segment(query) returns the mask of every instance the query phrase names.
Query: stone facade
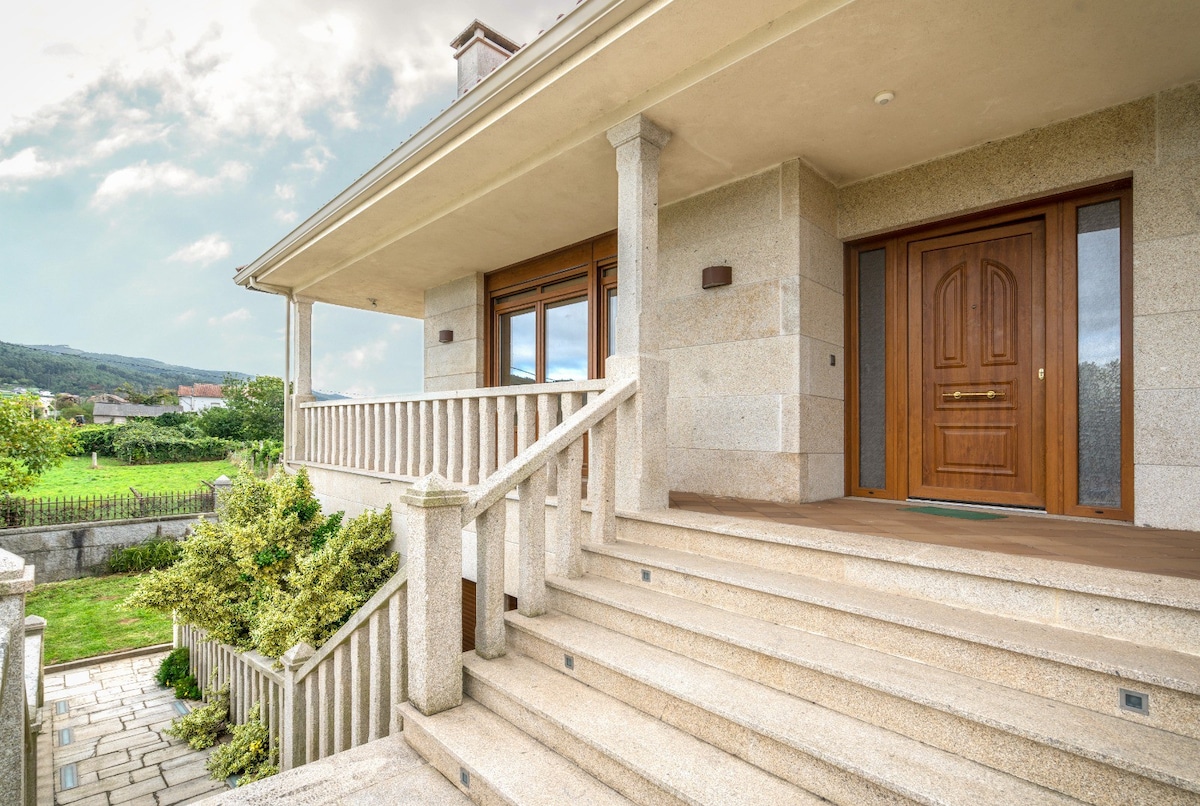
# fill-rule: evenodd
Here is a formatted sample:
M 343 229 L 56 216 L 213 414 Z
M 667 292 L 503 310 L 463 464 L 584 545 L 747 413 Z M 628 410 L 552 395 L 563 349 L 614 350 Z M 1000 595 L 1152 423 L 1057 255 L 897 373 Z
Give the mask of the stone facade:
M 424 343 L 425 391 L 430 392 L 477 388 L 484 385 L 485 358 L 484 333 L 484 289 L 483 274 L 472 274 L 429 290 L 425 296 Z M 439 331 L 453 330 L 453 342 L 439 343 Z

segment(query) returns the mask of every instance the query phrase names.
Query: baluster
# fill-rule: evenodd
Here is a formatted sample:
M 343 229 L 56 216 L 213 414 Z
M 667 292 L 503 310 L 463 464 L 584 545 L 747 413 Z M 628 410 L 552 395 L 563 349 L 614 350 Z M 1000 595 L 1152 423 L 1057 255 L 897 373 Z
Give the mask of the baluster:
M 498 398 L 497 403 L 498 410 L 497 423 L 498 464 L 501 468 L 515 457 L 514 445 L 516 405 L 516 398 L 506 395 Z
M 368 664 L 369 668 L 368 722 L 367 742 L 389 735 L 389 713 L 391 709 L 390 688 L 390 635 L 387 611 L 381 608 L 371 614 L 368 625 L 369 635 Z
M 325 455 L 324 460 L 326 464 L 335 464 L 336 438 L 334 417 L 336 409 L 331 406 L 327 406 L 324 411 L 325 445 Z
M 350 747 L 351 676 L 350 671 L 350 654 L 347 646 L 343 643 L 333 651 L 333 661 L 334 695 L 333 699 L 334 719 L 334 752 L 342 752 Z
M 507 511 L 507 499 L 502 499 L 478 516 L 476 520 L 477 565 L 476 608 L 476 631 L 475 635 L 476 653 L 481 657 L 491 659 L 505 654 L 505 636 L 504 613 L 505 532 Z
M 345 414 L 347 410 L 345 406 L 340 405 L 334 408 L 335 415 L 336 443 L 336 447 L 333 464 L 341 467 L 345 467 L 347 463 L 346 443 L 345 434 Z
M 616 441 L 615 414 L 610 414 L 590 430 L 590 443 L 588 499 L 592 511 L 590 529 L 592 542 L 609 543 L 616 541 L 615 504 L 615 445 Z
M 462 401 L 456 397 L 446 401 L 447 431 L 447 469 L 446 478 L 455 482 L 461 482 L 463 478 L 462 466 L 463 458 L 463 438 L 464 438 Z
M 479 438 L 480 425 L 479 416 L 479 398 L 469 397 L 461 400 L 462 408 L 462 483 L 473 486 L 479 482 L 479 457 L 480 453 Z
M 334 673 L 332 659 L 327 656 L 320 664 L 318 669 L 319 679 L 319 690 L 317 703 L 320 725 L 320 741 L 319 758 L 324 758 L 334 754 L 334 725 L 336 714 L 331 706 L 334 702 Z
M 356 428 L 357 438 L 357 444 L 361 447 L 358 465 L 359 469 L 370 470 L 370 457 L 373 449 L 372 442 L 371 408 L 370 404 L 360 404 L 356 407 L 358 419 Z
M 249 712 L 252 704 L 251 699 L 253 695 L 252 688 L 252 675 L 250 667 L 247 663 L 243 662 L 239 664 L 241 673 L 241 703 L 239 709 L 239 720 L 238 724 L 246 724 L 249 720 Z
M 426 476 L 433 472 L 434 464 L 434 432 L 433 401 L 423 399 L 420 403 L 420 449 L 419 468 L 414 475 L 422 477 Z
M 520 614 L 531 617 L 546 613 L 545 564 L 546 483 L 546 469 L 544 465 L 518 485 L 519 511 L 519 573 L 518 606 Z
M 538 395 L 538 423 L 537 438 L 542 439 L 558 424 L 559 398 L 558 394 L 547 393 Z M 557 462 L 551 461 L 547 466 L 547 480 L 548 490 L 557 490 Z
M 372 405 L 373 435 L 373 446 L 371 466 L 372 471 L 380 472 L 384 471 L 384 459 L 385 449 L 383 429 L 384 420 L 383 413 L 383 404 L 376 403 Z
M 389 474 L 395 473 L 395 449 L 396 445 L 395 426 L 395 413 L 396 403 L 387 403 L 382 406 L 381 416 L 383 420 L 383 432 L 384 448 L 382 458 L 382 471 Z
M 303 739 L 304 745 L 304 763 L 310 763 L 320 759 L 322 728 L 320 701 L 319 669 L 309 674 L 304 681 L 304 702 L 305 724 L 306 728 Z
M 370 707 L 370 695 L 371 663 L 369 640 L 369 625 L 364 625 L 353 632 L 350 639 L 349 670 L 351 676 L 350 709 L 351 722 L 350 729 L 350 746 L 355 747 L 368 742 Z
M 583 455 L 583 441 L 580 437 L 557 455 L 557 498 L 555 540 L 555 571 L 558 575 L 574 578 L 581 576 L 583 571 L 581 544 L 581 509 L 580 504 Z M 565 393 L 562 397 L 562 416 L 564 421 L 582 407 L 582 395 L 578 393 Z
M 366 417 L 365 405 L 355 404 L 352 408 L 353 417 L 352 421 L 354 453 L 353 468 L 360 469 L 364 468 L 366 447 L 365 443 L 367 430 L 365 421 Z
M 517 399 L 517 452 L 519 453 L 535 442 L 537 437 L 537 395 L 519 395 Z
M 419 462 L 421 433 L 420 424 L 420 415 L 421 411 L 419 402 L 406 402 L 404 406 L 405 410 L 405 429 L 406 433 L 405 464 L 404 474 L 411 477 L 417 476 L 420 468 Z
M 433 472 L 445 478 L 447 477 L 448 457 L 447 453 L 448 445 L 448 400 L 438 399 L 433 402 L 433 431 L 434 435 L 433 450 Z
M 303 443 L 301 453 L 299 458 L 305 462 L 311 461 L 310 453 L 313 440 L 311 410 L 302 408 L 299 412 L 302 422 Z
M 388 727 L 388 735 L 400 732 L 399 719 L 390 703 L 408 700 L 406 643 L 407 625 L 407 584 L 389 599 L 387 620 L 389 635 L 388 657 L 390 662 L 389 669 L 389 697 L 384 718 Z
M 492 397 L 479 398 L 479 462 L 478 481 L 483 482 L 494 473 L 497 467 L 497 430 L 496 399 Z

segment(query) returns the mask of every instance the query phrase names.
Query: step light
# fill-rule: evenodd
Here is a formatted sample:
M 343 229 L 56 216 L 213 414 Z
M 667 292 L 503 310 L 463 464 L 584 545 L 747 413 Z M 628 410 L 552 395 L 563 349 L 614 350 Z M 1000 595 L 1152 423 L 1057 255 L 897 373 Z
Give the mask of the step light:
M 69 714 L 69 702 L 66 700 L 60 700 L 55 703 L 55 714 L 60 715 Z
M 189 707 L 184 702 L 177 700 L 172 703 L 172 705 L 175 711 L 181 716 L 187 715 L 190 711 Z
M 641 572 L 641 580 L 644 582 L 651 582 L 651 574 L 650 570 L 642 569 Z
M 1122 710 L 1129 711 L 1143 715 L 1149 715 L 1149 694 L 1142 693 L 1122 688 L 1119 691 L 1119 705 Z
M 470 773 L 464 768 L 460 767 L 459 774 L 459 778 L 461 785 L 465 788 L 470 788 Z
M 565 667 L 569 670 L 574 670 L 574 661 L 573 656 L 569 655 L 564 655 L 564 663 Z
M 72 728 L 61 728 L 58 733 L 58 743 L 60 747 L 70 745 L 73 741 L 73 737 Z
M 60 790 L 65 790 L 75 788 L 78 784 L 78 778 L 77 767 L 75 763 L 71 763 L 64 766 L 60 769 Z

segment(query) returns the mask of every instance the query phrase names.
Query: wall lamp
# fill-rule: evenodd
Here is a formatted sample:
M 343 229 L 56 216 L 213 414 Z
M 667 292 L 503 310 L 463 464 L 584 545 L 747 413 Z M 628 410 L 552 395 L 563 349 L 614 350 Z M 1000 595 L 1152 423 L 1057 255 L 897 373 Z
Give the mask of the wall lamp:
M 454 330 L 440 330 L 438 334 L 438 341 L 441 343 L 449 343 L 454 341 Z
M 732 281 L 732 270 L 730 266 L 726 265 L 712 266 L 704 268 L 702 272 L 702 289 L 708 289 L 723 286 L 730 285 Z

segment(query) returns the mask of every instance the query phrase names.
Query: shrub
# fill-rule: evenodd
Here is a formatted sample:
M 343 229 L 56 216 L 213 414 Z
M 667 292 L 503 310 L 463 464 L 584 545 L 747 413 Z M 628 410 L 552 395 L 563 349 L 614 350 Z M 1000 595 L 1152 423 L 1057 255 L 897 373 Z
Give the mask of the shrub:
M 141 582 L 128 604 L 177 614 L 180 619 L 207 631 L 210 639 L 277 657 L 302 639 L 318 647 L 360 607 L 396 569 L 399 558 L 390 552 L 390 512 L 362 515 L 343 526 L 341 513 L 323 517 L 305 472 L 292 476 L 281 473 L 266 481 L 240 473 L 226 497 L 220 521 L 199 520 L 190 538 L 182 543 L 181 559 L 170 568 L 150 572 Z
M 131 464 L 141 464 L 163 462 L 201 461 L 223 459 L 236 446 L 228 440 L 212 437 L 187 438 L 178 429 L 162 427 L 149 422 L 133 422 L 120 427 L 113 438 L 112 445 L 113 455 Z
M 233 775 L 238 775 L 238 787 L 278 773 L 278 750 L 270 741 L 267 727 L 262 723 L 260 704 L 256 703 L 251 709 L 245 724 L 233 727 L 231 741 L 214 749 L 206 764 L 212 778 L 222 781 Z
M 228 727 L 230 698 L 228 685 L 217 691 L 207 691 L 208 703 L 175 720 L 164 732 L 171 736 L 185 740 L 193 749 L 200 750 L 213 746 Z
M 185 647 L 180 647 L 175 649 L 163 660 L 155 674 L 156 681 L 161 686 L 174 688 L 176 697 L 180 699 L 199 700 L 201 696 L 196 679 L 190 672 L 189 663 L 189 650 Z
M 138 544 L 125 548 L 115 550 L 108 558 L 108 570 L 113 573 L 144 572 L 149 570 L 166 568 L 176 563 L 182 554 L 182 545 L 173 539 L 155 537 Z
M 89 455 L 94 452 L 101 456 L 110 457 L 114 456 L 113 441 L 116 435 L 124 426 L 118 425 L 86 425 L 75 430 L 76 455 Z

